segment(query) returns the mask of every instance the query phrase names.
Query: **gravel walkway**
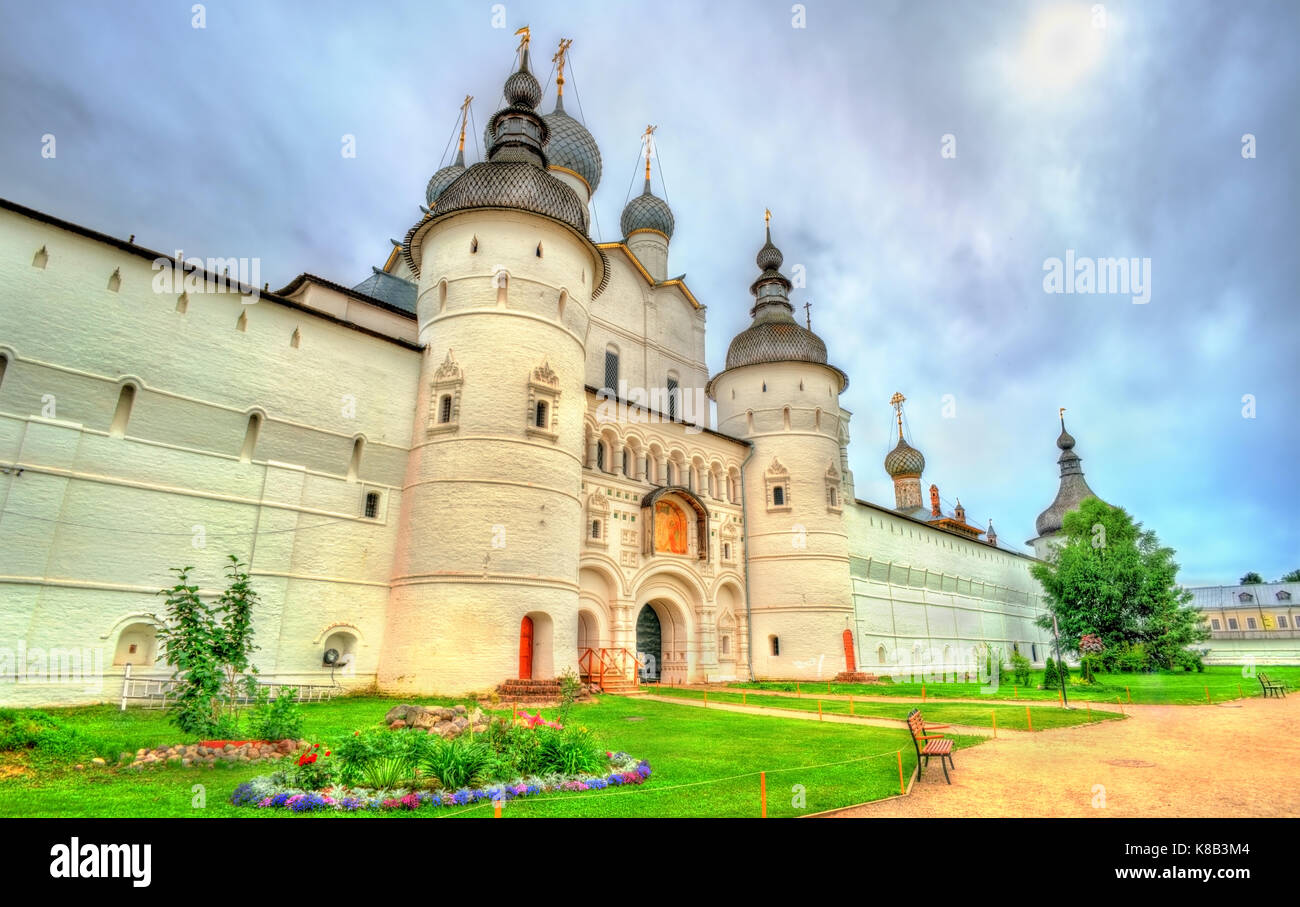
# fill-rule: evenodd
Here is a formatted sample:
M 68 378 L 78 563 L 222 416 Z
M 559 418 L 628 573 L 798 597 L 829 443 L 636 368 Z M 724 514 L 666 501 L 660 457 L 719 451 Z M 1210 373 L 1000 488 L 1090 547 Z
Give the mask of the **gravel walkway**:
M 1125 706 L 1130 719 L 1003 737 L 956 752 L 952 786 L 946 785 L 936 759 L 921 779 L 912 785 L 911 795 L 839 811 L 838 817 L 1300 817 L 1300 786 L 1294 781 L 1300 760 L 1300 694 L 1283 699 L 1247 699 L 1217 706 Z

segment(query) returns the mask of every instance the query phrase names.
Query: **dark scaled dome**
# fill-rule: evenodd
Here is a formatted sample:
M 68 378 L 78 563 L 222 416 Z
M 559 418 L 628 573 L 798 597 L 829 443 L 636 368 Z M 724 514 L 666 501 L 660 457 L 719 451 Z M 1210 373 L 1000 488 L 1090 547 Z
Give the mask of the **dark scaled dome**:
M 426 205 L 432 209 L 439 197 L 456 179 L 466 171 L 463 152 L 462 150 L 453 163 L 438 170 L 429 180 L 426 190 Z
M 671 210 L 665 201 L 652 194 L 649 178 L 647 179 L 642 194 L 631 199 L 624 208 L 620 221 L 620 226 L 625 239 L 638 230 L 652 230 L 663 234 L 671 240 L 675 224 Z
M 892 477 L 898 477 L 904 475 L 919 475 L 924 471 L 925 460 L 920 451 L 915 449 L 904 440 L 900 438 L 897 445 L 886 457 L 884 463 L 886 472 Z
M 522 106 L 536 109 L 542 98 L 542 89 L 538 81 L 528 69 L 526 62 L 508 78 L 503 88 L 503 92 L 508 105 L 517 107 Z
M 473 165 L 438 197 L 435 213 L 441 215 L 454 211 L 477 208 L 514 208 L 555 218 L 572 226 L 584 235 L 588 233 L 588 216 L 587 207 L 572 188 L 533 164 L 522 162 L 488 162 Z
M 562 96 L 558 96 L 554 111 L 543 118 L 550 128 L 550 137 L 545 148 L 550 166 L 563 168 L 577 173 L 588 185 L 590 192 L 594 193 L 600 181 L 602 173 L 602 164 L 600 152 L 596 142 L 588 130 L 578 121 L 568 115 L 563 106 Z
M 1087 483 L 1083 472 L 1079 455 L 1074 452 L 1075 440 L 1065 429 L 1062 416 L 1060 433 L 1056 444 L 1062 451 L 1058 461 L 1060 469 L 1060 483 L 1056 497 L 1050 506 L 1037 517 L 1035 526 L 1039 536 L 1051 535 L 1062 530 L 1065 514 L 1078 508 L 1085 499 L 1096 496 Z

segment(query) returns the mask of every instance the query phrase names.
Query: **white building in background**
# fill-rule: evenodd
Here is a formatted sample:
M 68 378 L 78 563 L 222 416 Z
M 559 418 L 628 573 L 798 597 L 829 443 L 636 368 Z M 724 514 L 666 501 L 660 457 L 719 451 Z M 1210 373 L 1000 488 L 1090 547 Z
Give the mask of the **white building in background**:
M 1206 652 L 1205 662 L 1217 664 L 1240 664 L 1252 661 L 1258 664 L 1300 664 L 1300 583 L 1285 582 L 1229 586 L 1187 587 L 1193 596 L 1191 605 L 1200 612 L 1211 637 L 1196 647 Z
M 901 394 L 895 397 L 900 435 L 884 466 L 896 485 L 893 506 L 857 500 L 848 463 L 850 413 L 839 404 L 849 376 L 828 361 L 824 342 L 795 318 L 780 254 L 769 235 L 758 253 L 751 326 L 732 340 L 723 369 L 711 375 L 705 356 L 705 308 L 668 266 L 675 215 L 653 190 L 648 152 L 644 190 L 626 205 L 615 242 L 592 239 L 588 205 L 601 180 L 601 154 L 589 131 L 563 110 L 561 64 L 553 112 L 543 115 L 525 38 L 501 108 L 490 120 L 486 160 L 466 166 L 463 149 L 428 182 L 425 214 L 380 268 L 352 289 L 305 273 L 277 292 L 213 291 L 221 271 L 191 261 L 175 284 L 160 281 L 161 254 L 9 202 L 0 214 L 0 649 L 102 648 L 109 675 L 99 696 L 53 682 L 0 685 L 0 702 L 56 702 L 115 697 L 121 672 L 163 673 L 155 634 L 171 567 L 190 564 L 205 596 L 217 594 L 228 553 L 247 561 L 264 605 L 255 616 L 260 673 L 279 680 L 375 684 L 387 692 L 457 694 L 574 669 L 619 689 L 639 660 L 646 677 L 684 682 L 736 678 L 830 678 L 845 671 L 882 672 L 910 662 L 938 670 L 971 668 L 989 646 L 1041 660 L 1048 654 L 1032 558 L 967 522 L 963 506 L 943 509 L 936 485 L 922 501 L 923 456 L 903 438 Z M 1074 506 L 1083 479 L 1062 432 L 1062 493 L 1051 512 Z M 344 673 L 324 662 L 329 649 L 350 663 Z

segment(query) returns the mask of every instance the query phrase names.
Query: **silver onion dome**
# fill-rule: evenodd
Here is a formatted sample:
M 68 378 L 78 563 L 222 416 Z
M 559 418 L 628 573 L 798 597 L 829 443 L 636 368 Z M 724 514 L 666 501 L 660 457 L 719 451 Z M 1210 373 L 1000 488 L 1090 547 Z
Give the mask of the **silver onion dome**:
M 550 129 L 551 134 L 545 149 L 550 166 L 563 168 L 579 175 L 588 185 L 590 192 L 594 193 L 600 181 L 602 173 L 602 161 L 597 143 L 583 124 L 568 115 L 563 106 L 563 95 L 557 97 L 555 109 L 543 117 Z
M 456 179 L 466 171 L 463 149 L 461 150 L 452 164 L 439 169 L 430 179 L 426 188 L 426 203 L 431 209 L 439 197 Z
M 663 234 L 671 240 L 675 224 L 672 212 L 665 201 L 652 194 L 650 180 L 647 178 L 641 195 L 632 198 L 625 207 L 621 215 L 620 224 L 624 239 L 640 230 L 652 230 Z

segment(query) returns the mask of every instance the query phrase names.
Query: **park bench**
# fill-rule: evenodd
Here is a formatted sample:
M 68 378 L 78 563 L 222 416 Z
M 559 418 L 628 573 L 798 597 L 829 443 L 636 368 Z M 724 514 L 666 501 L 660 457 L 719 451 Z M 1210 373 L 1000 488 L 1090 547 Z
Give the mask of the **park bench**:
M 952 784 L 948 773 L 949 766 L 954 766 L 951 754 L 953 741 L 942 734 L 931 734 L 930 731 L 948 727 L 948 725 L 926 725 L 919 709 L 913 709 L 909 714 L 907 719 L 918 758 L 918 779 L 931 756 L 939 756 L 946 782 Z
M 1277 696 L 1285 698 L 1286 694 L 1286 682 L 1270 680 L 1265 673 L 1261 672 L 1257 675 L 1261 684 L 1265 696 Z

